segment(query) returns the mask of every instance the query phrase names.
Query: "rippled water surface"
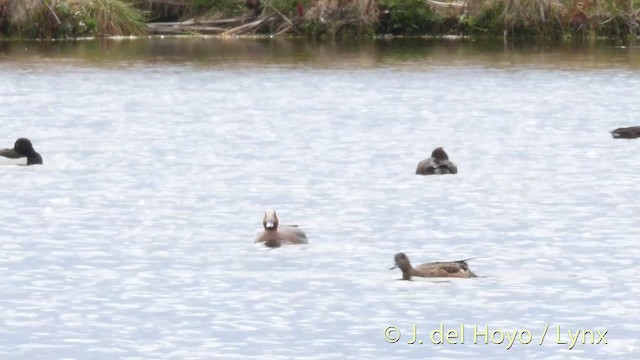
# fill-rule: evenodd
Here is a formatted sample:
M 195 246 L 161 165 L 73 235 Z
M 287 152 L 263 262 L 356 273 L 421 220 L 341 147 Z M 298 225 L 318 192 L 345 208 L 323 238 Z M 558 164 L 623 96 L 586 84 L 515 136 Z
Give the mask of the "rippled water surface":
M 613 140 L 608 131 L 621 126 L 639 125 L 640 58 L 637 47 L 606 44 L 574 45 L 499 45 L 462 41 L 391 41 L 346 45 L 278 40 L 223 40 L 202 38 L 60 43 L 0 43 L 0 147 L 10 147 L 18 136 L 29 137 L 45 160 L 43 167 L 0 167 L 2 217 L 0 268 L 0 357 L 4 359 L 347 359 L 639 359 L 640 253 L 638 241 L 640 140 Z M 475 257 L 469 265 L 481 278 L 399 281 L 400 270 L 389 271 L 395 252 L 404 251 L 414 263 Z M 282 223 L 298 223 L 309 235 L 310 245 L 266 249 L 252 244 L 266 208 L 276 208 Z M 442 145 L 460 170 L 456 176 L 415 176 L 416 164 Z M 504 331 L 531 332 L 530 344 L 485 344 L 481 336 L 474 345 L 474 328 Z M 567 330 L 607 330 L 606 344 L 557 344 L 569 340 Z M 464 344 L 433 345 L 428 334 L 443 324 L 444 330 L 465 328 Z M 398 343 L 385 342 L 384 330 L 393 325 L 401 331 Z M 409 344 L 415 324 L 422 344 Z M 549 330 L 539 346 L 546 324 Z

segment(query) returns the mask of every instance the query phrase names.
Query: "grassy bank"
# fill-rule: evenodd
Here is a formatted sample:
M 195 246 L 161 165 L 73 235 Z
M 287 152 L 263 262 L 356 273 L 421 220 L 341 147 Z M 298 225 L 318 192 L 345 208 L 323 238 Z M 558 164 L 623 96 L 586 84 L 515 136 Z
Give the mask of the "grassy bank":
M 30 38 L 60 38 L 86 36 L 137 35 L 146 33 L 145 18 L 140 11 L 130 4 L 119 0 L 0 0 L 0 32 L 7 37 Z
M 129 0 L 0 0 L 0 33 L 10 37 L 51 38 L 86 36 L 133 35 L 148 33 L 207 33 L 227 35 L 260 34 L 280 35 L 285 34 L 303 35 L 313 37 L 357 37 L 386 34 L 411 36 L 432 35 L 475 35 L 521 37 L 592 37 L 599 36 L 618 37 L 637 36 L 640 28 L 640 0 L 420 0 Z

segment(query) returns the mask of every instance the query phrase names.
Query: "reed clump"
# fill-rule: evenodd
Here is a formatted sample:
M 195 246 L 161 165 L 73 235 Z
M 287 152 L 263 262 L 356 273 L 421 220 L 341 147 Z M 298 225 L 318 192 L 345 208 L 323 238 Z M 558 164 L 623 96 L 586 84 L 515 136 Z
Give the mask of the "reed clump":
M 561 35 L 564 31 L 563 26 L 566 10 L 563 0 L 468 0 L 461 22 L 470 33 L 482 33 L 494 35 L 535 36 L 544 36 L 553 37 Z
M 629 34 L 634 35 L 638 35 L 640 27 L 640 0 L 620 0 L 598 1 L 592 0 L 592 2 L 587 1 L 588 6 L 585 12 L 587 23 L 586 25 L 589 30 L 600 35 L 620 37 Z M 579 22 L 574 20 L 574 28 Z
M 193 0 L 189 9 L 176 23 L 151 24 L 154 33 L 185 33 L 202 32 L 226 35 L 268 34 L 273 35 L 287 34 L 308 35 L 312 37 L 355 37 L 374 34 L 379 19 L 377 0 Z
M 129 3 L 119 0 L 68 0 L 70 8 L 76 9 L 82 18 L 89 19 L 95 23 L 96 35 L 140 35 L 146 32 L 145 20 L 140 12 Z
M 9 34 L 14 34 L 31 38 L 47 38 L 60 36 L 63 27 L 61 22 L 57 16 L 52 13 L 58 8 L 62 9 L 62 6 L 56 2 L 43 1 L 39 0 L 5 0 L 3 3 L 3 18 L 0 22 L 4 24 L 5 31 Z
M 546 37 L 575 36 L 581 37 L 592 36 L 617 36 L 638 35 L 638 25 L 640 21 L 640 0 L 467 0 L 461 16 L 461 21 L 465 33 L 476 34 L 481 33 L 493 35 L 514 36 L 542 36 Z
M 311 6 L 301 19 L 302 20 L 304 32 L 309 35 L 315 37 L 321 36 L 338 37 L 356 37 L 364 35 L 373 35 L 378 22 L 379 15 L 377 3 L 373 0 L 318 0 L 313 2 Z
M 147 28 L 144 19 L 140 11 L 128 3 L 120 0 L 0 0 L 0 28 L 5 35 L 16 37 L 31 38 L 59 38 L 85 36 L 120 35 L 134 35 L 143 34 Z

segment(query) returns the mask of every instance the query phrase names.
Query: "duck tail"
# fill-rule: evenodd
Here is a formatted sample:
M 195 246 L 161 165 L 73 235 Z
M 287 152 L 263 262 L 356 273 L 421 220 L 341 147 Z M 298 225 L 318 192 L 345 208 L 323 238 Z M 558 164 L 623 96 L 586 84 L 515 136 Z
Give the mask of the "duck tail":
M 471 276 L 472 277 L 477 277 L 469 268 L 467 261 L 472 260 L 478 258 L 476 257 L 472 257 L 474 258 L 469 258 L 462 260 L 457 261 L 456 263 L 458 263 L 462 269 L 463 269 L 468 272 Z

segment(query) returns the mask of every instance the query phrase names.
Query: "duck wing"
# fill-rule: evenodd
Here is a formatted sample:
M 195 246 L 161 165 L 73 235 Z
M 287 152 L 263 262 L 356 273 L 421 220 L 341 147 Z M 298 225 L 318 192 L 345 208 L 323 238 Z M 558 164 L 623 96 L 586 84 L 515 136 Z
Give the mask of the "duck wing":
M 306 240 L 307 236 L 306 233 L 297 225 L 280 225 L 277 230 L 281 231 L 286 232 L 294 234 L 299 237 L 305 238 Z
M 438 167 L 439 169 L 440 164 L 437 160 L 432 157 L 431 157 L 420 162 L 416 170 L 416 174 L 429 175 L 438 173 L 437 172 Z
M 452 161 L 448 160 L 439 160 L 432 157 L 428 159 L 421 161 L 418 165 L 416 170 L 416 174 L 428 175 L 435 174 L 456 174 L 458 171 L 457 167 Z
M 476 277 L 476 275 L 470 270 L 466 261 L 471 259 L 445 262 L 439 262 L 425 263 L 420 265 L 415 268 L 416 272 L 424 275 L 415 274 L 419 276 L 434 277 Z
M 448 160 L 443 160 L 436 163 L 435 173 L 439 174 L 457 174 L 458 170 L 456 165 L 452 162 Z
M 17 159 L 18 158 L 23 157 L 25 156 L 21 154 L 12 149 L 3 149 L 1 150 L 0 151 L 0 156 L 3 156 L 7 158 Z
M 12 149 L 2 149 L 0 152 L 0 165 L 28 165 L 29 162 L 28 158 Z

